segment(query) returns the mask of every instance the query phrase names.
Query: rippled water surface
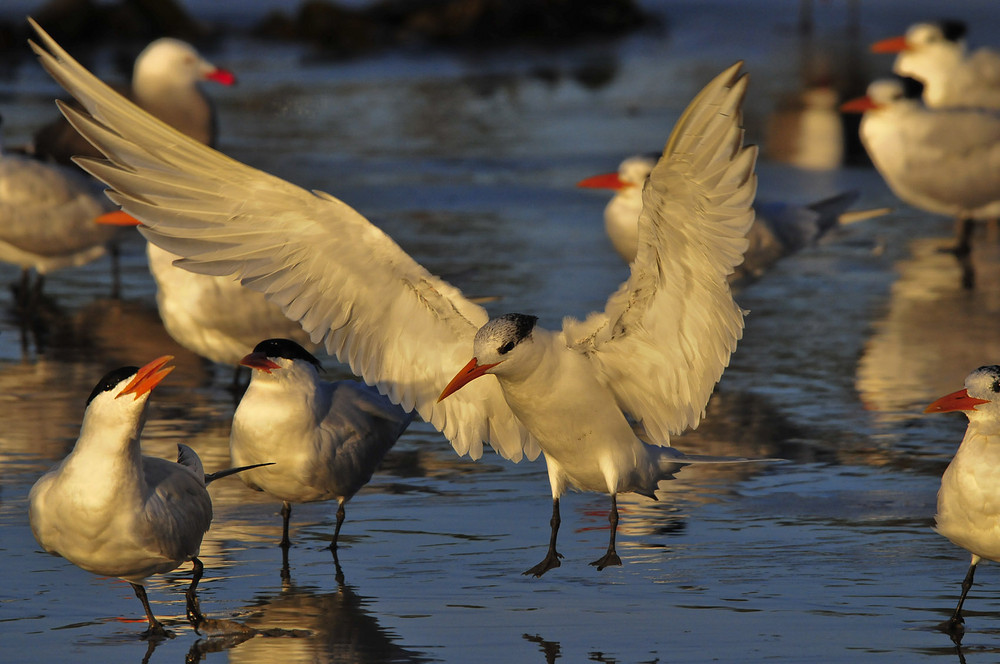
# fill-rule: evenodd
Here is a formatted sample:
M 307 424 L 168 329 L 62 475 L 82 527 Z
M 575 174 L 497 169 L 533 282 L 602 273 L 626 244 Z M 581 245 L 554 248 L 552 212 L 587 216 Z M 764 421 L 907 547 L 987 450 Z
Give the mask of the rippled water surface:
M 537 580 L 520 574 L 542 557 L 548 534 L 549 490 L 543 462 L 513 465 L 489 454 L 477 463 L 457 456 L 443 437 L 421 422 L 410 426 L 370 485 L 349 502 L 338 566 L 327 549 L 336 511 L 328 503 L 294 507 L 292 546 L 283 570 L 278 507 L 231 478 L 211 485 L 217 516 L 203 546 L 202 609 L 213 618 L 236 620 L 259 631 L 248 641 L 194 633 L 184 620 L 183 591 L 190 577 L 188 568 L 150 580 L 152 608 L 178 635 L 153 649 L 137 637 L 144 628 L 139 604 L 127 584 L 93 576 L 39 550 L 27 524 L 27 494 L 35 479 L 72 448 L 90 389 L 106 370 L 174 353 L 178 368 L 153 395 L 143 443 L 147 455 L 171 456 L 177 441 L 193 445 L 211 470 L 228 465 L 228 430 L 234 406 L 228 369 L 210 367 L 169 339 L 158 321 L 142 241 L 134 234 L 125 241 L 123 299 L 112 300 L 106 260 L 50 276 L 44 317 L 24 332 L 4 290 L 0 299 L 0 644 L 5 662 L 62 661 L 405 662 L 947 661 L 994 662 L 1000 649 L 1000 574 L 986 565 L 967 604 L 968 633 L 961 653 L 935 626 L 952 612 L 969 557 L 931 530 L 938 480 L 966 427 L 961 416 L 923 416 L 923 405 L 960 386 L 970 368 L 1000 360 L 1000 255 L 992 238 L 977 245 L 978 288 L 963 292 L 955 260 L 939 250 L 950 241 L 951 223 L 899 205 L 872 170 L 860 167 L 807 172 L 764 155 L 760 167 L 760 197 L 802 203 L 852 188 L 862 193 L 856 208 L 896 206 L 888 216 L 847 226 L 741 289 L 738 300 L 750 312 L 746 334 L 700 429 L 675 441 L 684 451 L 782 457 L 786 464 L 685 469 L 656 501 L 623 495 L 619 547 L 625 566 L 598 572 L 587 564 L 606 547 L 608 498 L 573 493 L 563 498 L 562 567 Z M 422 263 L 472 295 L 499 297 L 489 311 L 533 311 L 548 327 L 600 307 L 627 273 L 602 233 L 603 196 L 573 188 L 577 179 L 614 168 L 624 155 L 661 146 L 681 109 L 710 77 L 738 58 L 752 75 L 746 115 L 749 140 L 767 144 L 775 109 L 818 67 L 861 83 L 888 70 L 889 61 L 865 53 L 864 45 L 938 11 L 933 4 L 860 2 L 860 38 L 847 38 L 847 2 L 818 3 L 815 37 L 801 41 L 795 31 L 797 2 L 759 3 L 653 3 L 668 19 L 663 29 L 617 41 L 551 52 L 381 54 L 344 62 L 322 62 L 297 46 L 229 39 L 209 56 L 240 75 L 240 86 L 212 92 L 220 109 L 221 150 L 304 186 L 327 190 L 360 209 Z M 51 113 L 55 87 L 32 61 L 0 86 L 7 141 L 18 142 Z M 990 3 L 969 3 L 975 36 L 984 41 L 998 33 L 1000 14 Z M 14 281 L 17 270 L 3 266 L 0 281 Z M 93 65 L 110 79 L 115 73 L 99 59 Z M 329 358 L 330 375 L 344 375 Z

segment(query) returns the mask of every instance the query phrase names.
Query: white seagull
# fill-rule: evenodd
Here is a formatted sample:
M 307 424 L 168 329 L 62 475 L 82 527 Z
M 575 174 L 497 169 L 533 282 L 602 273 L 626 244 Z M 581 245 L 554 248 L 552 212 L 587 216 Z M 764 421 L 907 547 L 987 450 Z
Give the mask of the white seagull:
M 212 506 L 206 483 L 243 469 L 231 469 L 206 476 L 196 452 L 184 445 L 178 445 L 178 462 L 141 455 L 140 438 L 150 392 L 172 371 L 171 356 L 161 357 L 140 368 L 124 367 L 105 374 L 90 395 L 78 439 L 70 455 L 36 482 L 29 493 L 29 522 L 35 538 L 47 552 L 60 555 L 82 569 L 103 576 L 119 577 L 129 582 L 142 603 L 149 624 L 146 636 L 161 637 L 169 635 L 150 608 L 143 582 L 148 576 L 169 572 L 190 560 L 194 566 L 193 579 L 186 593 L 188 618 L 197 626 L 202 620 L 195 592 L 204 567 L 197 557 L 204 533 L 211 527 Z
M 128 96 L 141 107 L 197 141 L 214 146 L 216 138 L 216 118 L 210 101 L 200 87 L 200 82 L 209 81 L 232 86 L 236 80 L 234 73 L 206 61 L 191 44 L 172 38 L 160 38 L 150 43 L 137 57 L 134 63 L 132 81 Z M 102 156 L 60 115 L 35 133 L 32 149 L 36 157 L 71 165 L 73 157 L 82 155 L 97 157 Z
M 965 22 L 949 20 L 936 22 L 924 22 L 911 25 L 904 35 L 881 40 L 871 45 L 871 50 L 876 53 L 898 53 L 893 65 L 893 72 L 901 76 L 914 78 L 924 84 L 923 99 L 929 108 L 977 108 L 1000 109 L 1000 53 L 984 47 L 968 54 L 965 41 L 966 27 Z
M 75 126 L 107 155 L 110 161 L 83 160 L 81 165 L 111 186 L 111 198 L 143 223 L 147 239 L 187 258 L 180 264 L 198 272 L 239 275 L 245 286 L 264 292 L 326 348 L 405 410 L 413 409 L 445 435 L 459 453 L 479 458 L 485 442 L 512 461 L 545 453 L 553 499 L 552 533 L 547 558 L 526 573 L 538 575 L 559 564 L 555 546 L 560 495 L 569 487 L 611 494 L 611 542 L 597 567 L 620 563 L 614 549 L 617 493 L 631 491 L 653 496 L 659 480 L 669 478 L 682 464 L 713 459 L 685 455 L 669 446 L 670 435 L 695 426 L 743 331 L 743 312 L 733 299 L 726 277 L 741 260 L 753 215 L 755 147 L 742 147 L 741 107 L 747 81 L 738 62 L 711 81 L 682 114 L 645 189 L 638 255 L 627 282 L 609 299 L 605 310 L 580 321 L 566 318 L 561 331 L 544 330 L 528 315 L 510 314 L 491 320 L 485 310 L 418 264 L 380 230 L 346 204 L 325 193 L 308 191 L 231 159 L 184 137 L 119 96 L 74 60 L 35 24 L 46 49 L 33 45 L 45 68 L 86 108 L 88 115 L 63 108 Z M 632 426 L 640 423 L 652 445 L 640 441 Z M 469 382 L 487 372 L 495 377 Z
M 742 264 L 737 267 L 730 276 L 731 281 L 760 275 L 779 259 L 797 251 L 814 242 L 839 223 L 840 217 L 857 198 L 856 192 L 847 192 L 804 206 L 757 200 L 754 205 L 755 219 L 747 236 L 749 244 Z M 615 249 L 625 262 L 630 263 L 635 259 L 638 243 L 639 216 L 643 207 L 642 186 L 659 159 L 659 155 L 636 155 L 622 160 L 617 172 L 593 176 L 576 183 L 581 188 L 611 189 L 614 193 L 604 210 L 605 230 Z
M 880 79 L 869 84 L 866 95 L 846 102 L 840 107 L 844 112 L 863 112 L 859 131 L 861 139 L 874 165 L 894 194 L 908 204 L 928 212 L 955 217 L 958 222 L 958 243 L 955 253 L 965 257 L 969 253 L 973 221 L 983 221 L 1000 217 L 1000 113 L 987 110 L 967 109 L 929 109 L 921 102 L 911 79 Z
M 252 369 L 250 382 L 234 414 L 230 442 L 230 453 L 234 464 L 247 465 L 274 461 L 272 465 L 243 472 L 241 478 L 250 488 L 264 492 L 282 502 L 283 531 L 281 546 L 287 549 L 290 545 L 288 532 L 291 504 L 331 500 L 338 500 L 337 521 L 330 549 L 336 552 L 340 530 L 345 518 L 345 503 L 368 482 L 386 454 L 413 419 L 414 414 L 394 404 L 372 387 L 353 380 L 325 381 L 319 376 L 320 362 L 299 344 L 287 339 L 267 339 L 258 344 L 240 363 Z
M 978 368 L 968 375 L 963 389 L 940 398 L 925 409 L 927 413 L 962 411 L 968 418 L 969 424 L 961 445 L 942 477 L 937 502 L 936 531 L 958 546 L 971 552 L 971 563 L 963 583 L 960 599 L 946 627 L 953 634 L 963 632 L 962 606 L 972 585 L 976 566 L 984 559 L 1000 562 L 1000 449 L 997 444 L 1000 439 L 1000 366 L 992 365 Z
M 234 278 L 194 273 L 173 265 L 181 257 L 165 250 L 153 243 L 147 242 L 148 265 L 157 287 L 156 301 L 160 318 L 168 334 L 182 346 L 213 362 L 237 367 L 260 339 L 276 337 L 289 338 L 309 348 L 315 347 L 301 326 L 284 315 L 278 305 L 268 300 L 263 293 L 245 288 Z M 140 222 L 121 211 L 113 211 L 96 218 L 101 225 L 136 226 Z

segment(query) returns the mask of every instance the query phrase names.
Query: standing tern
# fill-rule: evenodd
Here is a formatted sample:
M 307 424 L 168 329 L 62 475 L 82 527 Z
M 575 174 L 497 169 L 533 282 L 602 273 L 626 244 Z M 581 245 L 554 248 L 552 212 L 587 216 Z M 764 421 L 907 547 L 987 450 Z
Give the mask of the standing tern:
M 348 205 L 325 193 L 308 191 L 240 163 L 188 139 L 139 109 L 99 81 L 34 23 L 44 47 L 32 44 L 46 70 L 86 108 L 86 114 L 62 106 L 73 124 L 107 156 L 109 161 L 81 160 L 81 165 L 112 188 L 108 196 L 143 223 L 147 239 L 187 258 L 179 264 L 198 272 L 239 275 L 245 286 L 264 292 L 326 348 L 405 410 L 415 410 L 448 438 L 458 453 L 480 458 L 484 442 L 513 462 L 545 453 L 553 499 L 552 533 L 547 558 L 526 572 L 537 576 L 560 564 L 555 549 L 560 495 L 569 487 L 611 494 L 611 539 L 606 556 L 595 562 L 599 568 L 620 562 L 614 549 L 616 493 L 631 491 L 653 496 L 659 480 L 669 478 L 684 464 L 720 459 L 685 455 L 669 446 L 670 435 L 695 426 L 742 333 L 744 313 L 733 299 L 726 277 L 741 260 L 753 218 L 756 148 L 742 146 L 741 109 L 747 81 L 738 62 L 713 79 L 684 110 L 645 189 L 638 254 L 629 278 L 600 311 L 581 321 L 566 318 L 561 332 L 543 330 L 529 315 L 511 314 L 490 320 L 486 311 L 414 261 L 396 243 Z M 652 445 L 640 441 L 632 428 L 640 423 Z M 472 380 L 489 372 L 494 378 Z
M 1000 113 L 987 110 L 967 109 L 928 109 L 917 96 L 919 85 L 909 79 L 879 79 L 869 85 L 865 96 L 845 102 L 841 107 L 842 111 L 863 113 L 859 131 L 861 139 L 876 168 L 895 195 L 910 205 L 932 213 L 953 216 L 958 223 L 958 241 L 955 252 L 964 260 L 970 252 L 973 222 L 1000 218 Z M 972 275 L 967 266 L 966 285 L 971 286 Z
M 972 584 L 977 565 L 984 559 L 1000 562 L 1000 484 L 997 480 L 1000 472 L 1000 450 L 997 445 L 1000 435 L 1000 366 L 992 365 L 978 368 L 967 376 L 964 389 L 951 393 L 930 404 L 924 412 L 931 413 L 961 411 L 967 416 L 969 423 L 960 447 L 942 476 L 937 502 L 936 531 L 958 546 L 971 552 L 971 563 L 963 583 L 959 601 L 945 628 L 955 636 L 965 631 L 961 610 Z
M 23 304 L 31 302 L 39 293 L 45 276 L 55 270 L 83 265 L 103 256 L 114 235 L 114 229 L 99 227 L 94 220 L 106 210 L 107 202 L 91 191 L 87 176 L 75 169 L 41 162 L 30 157 L 6 152 L 0 155 L 0 261 L 19 266 L 22 272 L 18 294 Z M 36 275 L 34 287 L 30 285 L 32 269 Z
M 749 244 L 742 263 L 730 275 L 731 281 L 760 275 L 780 258 L 797 251 L 814 242 L 839 222 L 840 217 L 857 198 L 856 192 L 847 192 L 803 206 L 755 201 L 755 219 L 747 236 Z M 659 155 L 636 155 L 622 160 L 617 172 L 589 177 L 576 184 L 581 187 L 613 190 L 614 194 L 604 210 L 605 230 L 618 254 L 629 264 L 635 259 L 638 245 L 638 220 L 643 207 L 642 186 L 657 162 Z
M 189 446 L 178 445 L 178 462 L 141 455 L 140 440 L 150 393 L 174 368 L 166 365 L 173 357 L 164 355 L 140 368 L 124 367 L 107 373 L 95 387 L 88 400 L 79 438 L 70 454 L 35 483 L 29 494 L 29 521 L 34 536 L 46 551 L 62 556 L 80 568 L 98 575 L 117 577 L 129 582 L 144 608 L 148 622 L 147 636 L 161 638 L 169 634 L 151 610 L 143 583 L 150 575 L 170 572 L 188 560 L 194 564 L 193 579 L 186 593 L 187 615 L 195 626 L 203 622 L 195 592 L 203 571 L 203 563 L 197 558 L 204 533 L 210 528 L 213 511 L 206 483 L 244 469 L 232 469 L 205 476 L 200 458 Z
M 968 54 L 965 41 L 967 28 L 964 22 L 951 20 L 933 22 L 922 22 L 910 26 L 904 35 L 881 40 L 871 45 L 871 50 L 876 53 L 898 53 L 893 65 L 893 72 L 901 76 L 914 78 L 924 84 L 923 99 L 929 108 L 984 108 L 1000 110 L 1000 53 L 984 47 Z
M 336 552 L 340 530 L 345 518 L 345 503 L 368 482 L 386 454 L 413 419 L 414 414 L 394 404 L 374 388 L 352 380 L 332 382 L 320 379 L 320 362 L 296 342 L 286 339 L 269 339 L 260 342 L 240 363 L 252 369 L 250 382 L 234 414 L 230 442 L 230 453 L 234 464 L 245 465 L 274 461 L 273 465 L 257 468 L 240 475 L 245 484 L 282 501 L 283 532 L 281 546 L 287 549 L 290 545 L 288 533 L 291 503 L 338 500 L 337 521 L 330 549 Z

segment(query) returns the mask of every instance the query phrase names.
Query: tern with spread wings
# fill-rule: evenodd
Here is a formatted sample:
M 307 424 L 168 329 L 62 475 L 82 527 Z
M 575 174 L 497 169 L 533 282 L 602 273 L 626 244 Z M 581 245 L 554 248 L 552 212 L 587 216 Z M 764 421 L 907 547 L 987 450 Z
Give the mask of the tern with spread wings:
M 413 409 L 445 435 L 459 453 L 479 458 L 485 442 L 510 461 L 545 454 L 553 500 L 550 543 L 546 559 L 524 573 L 538 576 L 560 564 L 556 545 L 560 497 L 568 488 L 609 493 L 611 536 L 606 554 L 593 563 L 599 568 L 621 563 L 615 550 L 616 494 L 630 491 L 650 496 L 684 464 L 732 460 L 686 455 L 670 447 L 670 436 L 698 424 L 710 396 L 742 334 L 744 312 L 733 299 L 726 277 L 742 260 L 753 215 L 756 148 L 743 146 L 741 108 L 747 81 L 738 62 L 707 84 L 682 114 L 645 188 L 637 254 L 628 280 L 609 299 L 605 309 L 582 320 L 565 319 L 562 331 L 544 330 L 530 314 L 508 314 L 495 318 L 413 260 L 390 238 L 345 203 L 325 193 L 311 192 L 231 159 L 176 132 L 113 92 L 74 60 L 36 25 L 43 46 L 33 45 L 47 71 L 85 107 L 86 113 L 65 110 L 74 125 L 107 156 L 107 161 L 83 160 L 81 165 L 110 186 L 112 199 L 144 224 L 143 232 L 150 241 L 186 258 L 179 264 L 198 273 L 238 275 L 245 286 L 263 292 L 324 346 L 405 410 Z M 641 427 L 648 443 L 638 438 L 633 427 Z

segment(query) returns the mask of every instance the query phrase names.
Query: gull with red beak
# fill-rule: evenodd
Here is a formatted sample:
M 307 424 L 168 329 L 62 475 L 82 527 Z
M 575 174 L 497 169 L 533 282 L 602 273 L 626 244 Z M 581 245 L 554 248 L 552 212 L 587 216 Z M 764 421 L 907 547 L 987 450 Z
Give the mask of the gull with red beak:
M 163 356 L 140 368 L 124 367 L 110 372 L 96 385 L 88 400 L 79 437 L 69 456 L 35 482 L 29 494 L 29 522 L 35 538 L 47 552 L 64 557 L 78 567 L 98 575 L 122 578 L 129 582 L 143 606 L 148 622 L 147 637 L 162 638 L 170 634 L 152 612 L 143 583 L 147 577 L 172 571 L 185 562 L 192 561 L 195 571 L 186 595 L 188 617 L 196 628 L 203 622 L 195 592 L 204 568 L 197 556 L 204 533 L 208 530 L 212 519 L 212 506 L 206 483 L 245 469 L 229 469 L 206 476 L 197 454 L 185 445 L 178 445 L 178 462 L 141 455 L 140 439 L 150 392 L 172 371 L 171 356 Z
M 197 141 L 214 146 L 217 134 L 217 123 L 212 103 L 201 88 L 201 82 L 212 82 L 227 86 L 235 85 L 237 77 L 229 70 L 218 67 L 204 59 L 193 46 L 181 40 L 165 37 L 153 41 L 136 57 L 129 96 L 139 106 Z M 72 158 L 81 155 L 96 157 L 102 156 L 63 117 L 59 117 L 41 128 L 33 138 L 33 152 L 36 157 L 72 166 Z
M 970 373 L 965 380 L 965 388 L 945 396 L 930 404 L 924 412 L 931 413 L 961 411 L 967 416 L 969 423 L 961 445 L 942 476 L 937 502 L 936 531 L 958 546 L 971 552 L 971 563 L 963 583 L 959 601 L 951 617 L 943 626 L 958 639 L 964 630 L 962 608 L 973 581 L 977 565 L 983 560 L 1000 561 L 1000 442 L 1000 365 L 982 366 Z
M 952 20 L 918 23 L 910 26 L 904 35 L 885 39 L 872 44 L 871 49 L 874 53 L 897 53 L 892 72 L 901 76 L 914 78 L 924 84 L 923 101 L 930 108 L 982 108 L 1000 110 L 1000 53 L 984 47 L 968 54 L 965 39 L 967 27 L 964 22 Z
M 742 260 L 753 215 L 756 148 L 743 146 L 742 105 L 748 83 L 738 62 L 711 80 L 682 113 L 644 189 L 638 252 L 629 278 L 599 311 L 582 320 L 565 319 L 561 331 L 544 330 L 531 315 L 509 314 L 496 318 L 424 268 L 353 208 L 328 194 L 307 191 L 231 159 L 180 135 L 108 89 L 35 25 L 44 47 L 34 45 L 45 69 L 85 107 L 86 114 L 65 109 L 74 125 L 106 155 L 107 161 L 83 160 L 82 166 L 110 186 L 112 199 L 143 224 L 142 231 L 150 241 L 186 258 L 179 265 L 205 274 L 237 274 L 246 287 L 262 291 L 369 384 L 443 432 L 458 452 L 478 459 L 485 443 L 511 461 L 545 454 L 553 500 L 550 543 L 546 559 L 526 572 L 537 576 L 560 564 L 555 545 L 559 522 L 559 497 L 570 487 L 609 494 L 611 535 L 607 553 L 593 564 L 600 568 L 621 563 L 615 549 L 618 492 L 635 492 L 650 496 L 683 465 L 721 459 L 686 455 L 670 446 L 670 436 L 697 425 L 742 333 L 744 312 L 734 300 L 726 278 Z M 650 443 L 641 441 L 632 425 L 640 426 Z M 457 367 L 468 366 L 451 383 Z

